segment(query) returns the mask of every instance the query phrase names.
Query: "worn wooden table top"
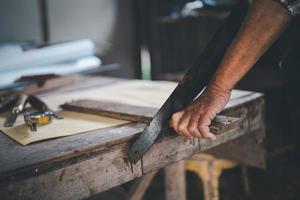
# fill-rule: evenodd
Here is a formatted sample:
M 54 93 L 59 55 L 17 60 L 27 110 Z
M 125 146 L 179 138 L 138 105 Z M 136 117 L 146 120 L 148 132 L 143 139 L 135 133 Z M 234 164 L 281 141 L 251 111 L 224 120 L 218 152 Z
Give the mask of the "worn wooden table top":
M 129 181 L 142 175 L 161 168 L 167 165 L 189 157 L 197 153 L 212 149 L 214 147 L 231 142 L 235 142 L 237 138 L 242 138 L 245 136 L 254 138 L 256 143 L 260 143 L 264 135 L 264 104 L 263 95 L 259 93 L 249 92 L 245 92 L 230 101 L 225 110 L 224 113 L 228 115 L 241 117 L 242 116 L 244 120 L 242 125 L 236 129 L 225 132 L 217 136 L 217 140 L 212 142 L 207 140 L 187 140 L 175 134 L 171 134 L 158 140 L 141 161 L 134 165 L 129 164 L 126 158 L 126 154 L 129 141 L 141 132 L 144 128 L 146 124 L 138 123 L 132 123 L 70 136 L 38 142 L 27 146 L 23 146 L 18 144 L 4 134 L 0 134 L 0 196 L 8 199 L 81 199 Z M 80 83 L 62 88 L 54 92 L 47 94 L 60 93 L 94 87 L 102 87 L 127 80 L 99 77 L 84 78 Z M 232 152 L 231 149 L 221 153 Z M 263 157 L 258 162 L 262 163 Z

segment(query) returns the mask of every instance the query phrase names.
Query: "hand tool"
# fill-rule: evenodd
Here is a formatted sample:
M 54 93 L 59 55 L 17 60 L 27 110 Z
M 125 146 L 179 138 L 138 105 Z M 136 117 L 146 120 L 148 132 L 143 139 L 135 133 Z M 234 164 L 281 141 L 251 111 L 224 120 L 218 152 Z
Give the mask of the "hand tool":
M 31 131 L 37 131 L 37 126 L 49 124 L 52 120 L 52 116 L 53 117 L 57 118 L 57 115 L 51 110 L 45 110 L 47 111 L 39 112 L 28 112 L 24 113 L 24 117 L 25 125 L 28 127 L 30 127 Z M 57 119 L 62 119 L 61 117 Z
M 37 126 L 49 124 L 52 120 L 52 116 L 53 117 L 57 119 L 63 119 L 63 117 L 57 114 L 47 106 L 47 104 L 37 97 L 33 95 L 30 95 L 27 100 L 31 105 L 31 106 L 37 110 L 39 111 L 37 112 L 28 112 L 24 113 L 24 121 L 26 125 L 26 126 L 30 127 L 31 131 L 37 131 Z
M 243 5 L 238 5 L 232 12 L 227 21 L 211 40 L 199 58 L 199 60 L 188 70 L 183 79 L 178 85 L 163 105 L 149 124 L 128 149 L 128 158 L 131 163 L 136 163 L 146 152 L 152 145 L 160 134 L 160 133 L 164 132 L 166 135 L 170 129 L 169 122 L 172 114 L 177 111 L 181 110 L 194 100 L 205 87 L 207 85 L 218 66 L 226 50 L 235 36 L 246 13 L 247 6 Z
M 51 113 L 51 117 L 52 116 L 58 119 L 63 119 L 63 117 L 58 115 L 59 114 L 57 114 L 47 106 L 47 104 L 37 97 L 33 95 L 31 95 L 28 97 L 28 101 L 31 105 L 31 106 L 37 110 L 41 111 L 39 112 L 44 112 L 48 114 Z
M 52 110 L 47 106 L 47 104 L 37 97 L 33 95 L 27 95 L 21 93 L 17 95 L 16 100 L 15 106 L 13 108 L 10 115 L 6 120 L 4 124 L 5 127 L 12 127 L 14 124 L 19 114 L 22 113 L 25 107 L 27 102 L 35 109 L 39 111 L 40 112 L 28 112 L 24 113 L 24 120 L 26 125 L 32 129 L 30 130 L 36 131 L 37 124 L 38 125 L 42 125 L 50 123 L 53 116 L 57 119 L 63 119 L 63 117 L 58 115 Z
M 16 102 L 14 106 L 11 111 L 10 115 L 6 120 L 4 124 L 4 127 L 12 127 L 16 121 L 17 118 L 20 113 L 22 113 L 26 105 L 27 101 L 27 95 L 25 94 L 18 94 L 16 98 Z

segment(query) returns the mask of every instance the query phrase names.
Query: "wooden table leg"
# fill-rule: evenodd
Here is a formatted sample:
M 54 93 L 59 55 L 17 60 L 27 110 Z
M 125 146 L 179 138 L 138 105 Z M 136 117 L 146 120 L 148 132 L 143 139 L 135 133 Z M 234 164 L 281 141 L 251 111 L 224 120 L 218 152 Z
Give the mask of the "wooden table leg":
M 149 186 L 152 180 L 156 174 L 157 173 L 156 171 L 151 173 L 150 173 L 143 176 L 136 180 L 132 187 L 131 188 L 128 195 L 127 200 L 141 200 L 143 198 L 144 194 Z
M 237 164 L 228 160 L 218 159 L 216 159 L 212 156 L 203 154 L 199 154 L 186 161 L 186 169 L 195 172 L 199 177 L 202 180 L 205 200 L 219 200 L 219 178 L 223 170 L 231 168 L 237 165 Z
M 164 168 L 165 175 L 165 179 L 166 191 L 165 190 L 166 196 L 166 200 L 175 200 L 173 199 L 180 200 L 186 200 L 186 185 L 185 166 L 185 161 L 179 161 Z

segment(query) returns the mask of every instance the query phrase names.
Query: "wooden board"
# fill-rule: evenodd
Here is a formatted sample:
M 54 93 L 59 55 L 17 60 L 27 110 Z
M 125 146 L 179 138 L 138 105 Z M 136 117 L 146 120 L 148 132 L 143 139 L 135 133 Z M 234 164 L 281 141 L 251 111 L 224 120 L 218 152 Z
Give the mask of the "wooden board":
M 113 117 L 111 118 L 126 120 L 134 122 L 149 123 L 156 113 L 159 108 L 148 107 L 142 106 L 138 106 L 126 104 L 115 102 L 97 100 L 83 99 L 78 99 L 80 100 L 75 100 L 71 102 L 67 102 L 61 105 L 61 109 L 62 108 L 69 111 L 73 111 L 81 113 L 87 113 L 102 116 Z

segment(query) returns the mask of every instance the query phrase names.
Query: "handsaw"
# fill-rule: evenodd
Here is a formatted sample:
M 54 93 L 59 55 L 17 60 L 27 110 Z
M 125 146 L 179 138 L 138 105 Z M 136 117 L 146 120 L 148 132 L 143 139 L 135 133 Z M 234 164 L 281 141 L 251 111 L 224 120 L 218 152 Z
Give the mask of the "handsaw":
M 248 6 L 244 4 L 240 4 L 233 9 L 227 20 L 220 29 L 213 37 L 204 50 L 197 61 L 189 69 L 186 73 L 182 81 L 180 82 L 166 101 L 156 114 L 152 120 L 134 142 L 133 142 L 128 151 L 128 160 L 132 163 L 136 163 L 154 143 L 160 133 L 166 133 L 170 130 L 169 121 L 173 113 L 183 109 L 184 108 L 195 99 L 208 83 L 212 77 L 232 40 L 236 34 L 247 11 Z

